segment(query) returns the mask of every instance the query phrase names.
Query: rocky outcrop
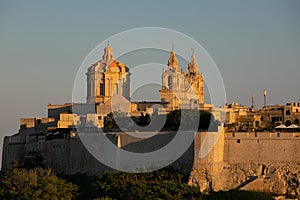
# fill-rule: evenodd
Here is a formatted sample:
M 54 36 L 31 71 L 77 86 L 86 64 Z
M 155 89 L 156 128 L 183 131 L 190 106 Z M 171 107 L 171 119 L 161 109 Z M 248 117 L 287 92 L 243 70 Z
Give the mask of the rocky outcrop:
M 286 162 L 265 162 L 263 163 L 223 163 L 205 164 L 200 168 L 193 170 L 190 177 L 189 183 L 199 185 L 202 191 L 209 190 L 215 190 L 213 191 L 236 189 L 260 191 L 279 195 L 299 197 L 300 195 L 300 163 Z

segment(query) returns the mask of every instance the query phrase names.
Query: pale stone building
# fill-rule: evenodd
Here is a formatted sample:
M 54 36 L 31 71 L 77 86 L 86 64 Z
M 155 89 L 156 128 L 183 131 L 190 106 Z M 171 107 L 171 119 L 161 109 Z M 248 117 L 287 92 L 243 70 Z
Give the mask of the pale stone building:
M 225 123 L 228 125 L 232 125 L 236 124 L 236 126 L 240 128 L 243 126 L 255 130 L 259 130 L 266 129 L 271 130 L 278 126 L 283 124 L 287 127 L 293 124 L 299 127 L 300 115 L 300 102 L 297 103 L 293 102 L 285 105 L 275 104 L 277 105 L 266 105 L 260 109 L 248 108 L 250 107 L 240 105 L 236 103 L 228 104 L 225 105 L 224 110 L 226 113 L 226 118 Z
M 162 89 L 160 90 L 161 102 L 168 102 L 167 107 L 168 111 L 185 108 L 185 109 L 194 108 L 199 108 L 200 105 L 204 103 L 204 80 L 203 75 L 198 72 L 198 65 L 196 61 L 195 53 L 192 54 L 190 62 L 188 65 L 188 71 L 186 74 L 183 69 L 179 70 L 178 67 L 178 61 L 175 53 L 172 49 L 170 57 L 168 61 L 168 70 L 163 70 L 162 77 Z
M 271 125 L 276 126 L 281 124 L 285 124 L 287 126 L 291 126 L 289 125 L 294 124 L 299 125 L 300 115 L 300 102 L 297 103 L 293 102 L 292 103 L 288 103 L 285 105 L 281 105 L 279 104 L 271 106 L 266 106 L 260 110 L 262 124 L 266 125 L 264 126 Z
M 57 124 L 57 128 L 75 128 L 75 126 L 79 123 L 80 119 L 80 116 L 76 115 L 78 114 L 68 113 L 61 113 L 60 116 L 60 118 Z
M 122 95 L 125 99 L 130 100 L 130 77 L 129 68 L 125 64 L 115 60 L 112 52 L 112 48 L 108 45 L 104 48 L 104 54 L 101 60 L 94 64 L 88 68 L 88 72 L 86 73 L 87 77 L 87 103 L 95 103 L 104 104 L 108 102 L 113 96 L 118 95 Z
M 104 53 L 101 60 L 89 67 L 86 74 L 87 78 L 87 90 L 86 103 L 67 103 L 63 105 L 56 105 L 48 104 L 48 116 L 56 119 L 58 123 L 58 128 L 69 128 L 83 123 L 84 118 L 86 120 L 85 125 L 94 125 L 98 127 L 103 127 L 104 117 L 111 112 L 117 111 L 125 113 L 129 116 L 140 116 L 145 113 L 152 114 L 154 110 L 158 110 L 160 114 L 166 114 L 172 110 L 181 109 L 201 109 L 204 105 L 204 80 L 203 75 L 199 73 L 198 66 L 194 52 L 188 65 L 188 69 L 187 73 L 182 69 L 178 70 L 178 61 L 173 49 L 168 62 L 168 69 L 163 71 L 162 76 L 162 89 L 160 90 L 161 102 L 130 102 L 130 75 L 129 68 L 123 63 L 115 59 L 113 55 L 112 49 L 108 44 L 104 49 Z M 165 109 L 152 108 L 153 105 L 161 105 Z
M 92 103 L 96 104 L 96 113 L 103 115 L 107 114 L 113 111 L 119 111 L 127 113 L 131 112 L 130 95 L 130 75 L 129 68 L 123 63 L 115 59 L 112 52 L 112 48 L 111 48 L 108 43 L 104 50 L 104 53 L 101 60 L 94 64 L 88 68 L 87 77 L 87 103 Z
M 130 75 L 129 68 L 123 63 L 114 59 L 112 52 L 112 48 L 108 45 L 104 48 L 104 54 L 102 59 L 88 68 L 87 77 L 87 103 L 96 103 L 96 113 L 104 115 L 114 111 L 120 111 L 128 114 L 136 112 L 136 104 L 130 102 Z M 199 73 L 196 58 L 194 53 L 192 54 L 190 62 L 188 65 L 188 71 L 186 74 L 183 69 L 179 70 L 178 67 L 178 62 L 174 50 L 172 50 L 168 63 L 168 69 L 163 71 L 162 76 L 162 89 L 160 90 L 161 100 L 161 104 L 165 107 L 168 112 L 173 110 L 185 108 L 187 109 L 194 108 L 199 108 L 204 102 L 204 80 L 203 75 Z

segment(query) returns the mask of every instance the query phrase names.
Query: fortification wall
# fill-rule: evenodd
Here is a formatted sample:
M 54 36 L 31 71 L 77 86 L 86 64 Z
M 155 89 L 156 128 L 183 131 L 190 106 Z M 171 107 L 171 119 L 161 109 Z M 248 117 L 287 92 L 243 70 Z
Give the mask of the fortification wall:
M 225 137 L 224 156 L 224 161 L 230 163 L 236 163 L 259 162 L 273 162 L 286 161 L 293 162 L 300 161 L 300 139 L 296 133 L 276 133 L 262 132 L 260 133 L 226 133 Z
M 51 168 L 54 172 L 59 174 L 61 173 L 70 174 L 83 173 L 91 175 L 100 174 L 106 171 L 110 171 L 111 169 L 101 163 L 93 157 L 83 145 L 79 137 L 75 138 L 67 139 L 55 139 L 47 141 L 44 148 L 45 160 L 46 165 Z
M 236 188 L 250 190 L 254 190 L 285 195 L 292 195 L 296 196 L 300 195 L 300 142 L 299 133 L 271 133 L 267 132 L 257 133 L 225 133 L 219 138 L 211 152 L 203 158 L 199 158 L 199 151 L 201 152 L 199 145 L 203 145 L 203 139 L 196 139 L 195 144 L 195 160 L 189 180 L 190 184 L 195 184 L 200 185 L 201 190 L 227 190 Z
M 44 158 L 46 167 L 50 168 L 56 173 L 64 173 L 68 174 L 85 173 L 91 175 L 99 175 L 106 171 L 110 171 L 114 170 L 106 166 L 93 157 L 83 144 L 79 137 L 73 138 L 65 138 L 46 140 L 24 144 L 9 144 L 8 138 L 4 142 L 4 147 L 2 169 L 5 170 L 10 169 L 12 160 L 17 160 L 22 165 L 27 154 L 30 155 L 30 152 L 40 152 Z M 169 132 L 167 133 L 161 133 L 148 139 L 138 138 L 124 134 L 108 134 L 106 135 L 112 143 L 129 152 L 144 153 L 155 151 L 167 145 L 174 137 L 176 133 Z M 174 153 L 168 157 L 164 156 L 160 156 L 154 157 L 150 160 L 142 160 L 144 163 L 152 165 L 154 168 L 161 163 L 166 161 L 166 158 L 169 159 L 174 168 L 183 169 L 187 174 L 191 171 L 193 163 L 193 154 L 194 148 L 193 143 L 187 148 L 185 153 L 176 161 L 172 163 L 173 157 L 179 154 L 179 152 L 174 151 Z M 104 145 L 95 140 L 96 144 L 91 144 L 100 148 L 109 155 L 114 162 L 124 165 L 128 162 L 131 162 L 130 158 L 124 157 L 120 157 L 116 152 L 111 149 L 104 149 Z M 191 132 L 190 138 L 194 136 Z
M 220 128 L 219 133 L 207 133 L 201 132 L 194 135 L 194 141 L 187 150 L 176 162 L 172 163 L 173 167 L 186 170 L 184 172 L 190 175 L 189 183 L 200 185 L 201 190 L 211 189 L 214 190 L 227 190 L 235 188 L 272 192 L 282 194 L 289 194 L 300 195 L 300 140 L 299 133 L 270 133 L 266 132 L 262 133 L 225 133 Z M 83 145 L 79 137 L 47 140 L 42 140 L 38 142 L 23 144 L 9 144 L 9 137 L 5 137 L 4 144 L 2 166 L 3 170 L 10 169 L 12 160 L 16 160 L 21 163 L 30 151 L 41 151 L 45 159 L 45 164 L 57 173 L 65 173 L 69 174 L 84 173 L 92 175 L 99 175 L 106 171 L 111 171 L 112 169 L 97 161 L 88 151 Z M 159 149 L 169 143 L 174 137 L 176 133 L 162 133 L 145 140 L 120 133 L 107 135 L 113 143 L 123 149 L 129 151 L 143 153 Z M 109 150 L 105 150 L 117 162 L 123 163 L 130 162 L 127 157 L 120 157 Z M 149 162 L 158 163 L 163 161 L 164 157 L 157 157 Z
M 13 160 L 19 160 L 24 158 L 25 156 L 25 146 L 22 144 L 13 144 L 9 145 L 9 137 L 7 136 L 5 137 L 4 138 L 3 144 L 2 159 L 2 170 L 6 170 L 12 167 L 12 164 Z M 19 159 L 14 159 L 17 158 Z
M 171 141 L 173 141 L 174 137 L 178 137 L 180 142 L 184 143 L 182 140 L 191 141 L 190 145 L 186 146 L 184 151 L 179 150 L 179 145 L 185 146 L 182 144 L 175 144 L 174 148 L 170 148 L 172 152 L 168 153 L 165 151 L 159 153 L 155 156 L 150 156 L 150 159 L 147 158 L 139 160 L 147 166 L 148 166 L 148 170 L 157 169 L 158 166 L 162 166 L 163 163 L 171 164 L 172 168 L 179 169 L 184 173 L 189 174 L 192 169 L 194 161 L 194 144 L 193 139 L 195 135 L 193 132 L 183 132 L 179 133 L 173 132 L 162 132 L 148 139 L 138 138 L 125 134 L 119 134 L 120 141 L 119 145 L 125 150 L 130 152 L 141 153 L 156 152 L 169 145 Z M 131 160 L 125 157 L 120 157 L 118 162 L 126 165 L 127 162 L 131 162 Z

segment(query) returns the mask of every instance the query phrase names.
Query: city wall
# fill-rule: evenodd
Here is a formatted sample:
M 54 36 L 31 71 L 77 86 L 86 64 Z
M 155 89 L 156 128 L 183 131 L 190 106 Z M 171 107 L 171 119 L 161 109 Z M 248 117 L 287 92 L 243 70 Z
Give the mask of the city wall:
M 292 195 L 296 196 L 300 195 L 300 135 L 299 133 L 284 133 L 256 132 L 246 133 L 225 133 L 219 136 L 218 140 L 212 151 L 202 159 L 199 156 L 200 146 L 203 145 L 203 140 L 195 138 L 195 149 L 193 169 L 191 172 L 189 183 L 199 185 L 202 191 L 207 190 L 212 190 L 216 191 L 221 190 L 238 189 L 253 190 L 284 195 Z
M 45 165 L 50 168 L 56 173 L 61 174 L 59 173 L 72 174 L 83 173 L 91 175 L 98 175 L 108 171 L 114 171 L 111 168 L 103 164 L 93 157 L 83 144 L 79 137 L 67 138 L 62 138 L 46 140 L 39 135 L 39 140 L 32 141 L 29 143 L 18 143 L 18 141 L 24 141 L 19 138 L 15 139 L 15 137 L 5 137 L 3 149 L 2 170 L 6 170 L 12 167 L 13 160 L 16 160 L 21 166 L 26 158 L 33 159 L 31 156 L 32 152 L 40 152 L 45 160 L 44 161 Z M 106 136 L 116 147 L 121 148 L 129 152 L 142 153 L 152 152 L 161 148 L 168 144 L 174 137 L 176 133 L 170 132 L 164 132 L 156 135 L 148 139 L 136 138 L 132 136 L 120 133 L 105 134 Z M 193 143 L 189 146 L 188 146 L 186 151 L 176 162 L 172 163 L 172 155 L 168 158 L 173 167 L 179 169 L 183 167 L 185 172 L 188 173 L 191 171 L 193 163 L 193 153 L 194 149 Z M 131 162 L 125 157 L 121 157 L 114 151 L 110 149 L 104 149 L 102 150 L 111 156 L 109 157 L 117 163 L 122 163 Z M 153 159 L 143 161 L 151 165 L 158 165 L 165 161 L 166 157 L 159 157 L 153 157 Z M 92 144 L 101 148 L 105 145 L 100 143 Z M 190 133 L 190 137 L 194 137 L 194 133 Z
M 280 194 L 285 194 L 300 195 L 300 133 L 272 133 L 268 132 L 254 133 L 225 133 L 221 128 L 218 133 L 209 132 L 209 133 L 200 132 L 194 134 L 195 140 L 187 150 L 176 162 L 172 163 L 173 167 L 177 168 L 190 175 L 189 183 L 199 185 L 202 190 L 227 190 L 236 188 L 241 189 L 256 190 Z M 10 143 L 9 137 L 5 137 L 3 149 L 2 170 L 10 169 L 13 159 L 21 163 L 29 156 L 31 151 L 41 151 L 44 158 L 46 166 L 50 167 L 57 173 L 75 174 L 78 173 L 86 173 L 90 175 L 98 175 L 108 171 L 112 171 L 112 169 L 97 161 L 88 151 L 83 145 L 79 137 L 59 139 L 45 140 L 41 139 L 36 142 L 22 144 Z M 143 153 L 159 149 L 169 143 L 173 138 L 176 133 L 168 132 L 157 135 L 149 139 L 144 140 L 123 134 L 109 134 L 108 136 L 112 143 L 128 151 Z M 161 158 L 154 158 L 153 162 L 157 163 L 162 162 Z M 118 158 L 118 156 L 111 153 L 112 158 Z M 119 161 L 126 161 L 126 158 L 119 158 Z
M 262 132 L 260 133 L 226 133 L 225 139 L 224 154 L 224 161 L 230 163 L 256 162 L 278 162 L 283 161 L 296 162 L 300 162 L 300 133 L 276 133 Z

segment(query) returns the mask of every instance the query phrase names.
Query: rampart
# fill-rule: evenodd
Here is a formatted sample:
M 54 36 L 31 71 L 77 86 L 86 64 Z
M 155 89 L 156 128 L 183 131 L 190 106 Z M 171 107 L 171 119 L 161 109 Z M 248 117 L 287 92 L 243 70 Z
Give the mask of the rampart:
M 201 190 L 226 190 L 235 188 L 264 191 L 273 193 L 299 195 L 300 191 L 300 133 L 247 132 L 226 133 L 220 128 L 219 133 L 215 132 L 199 132 L 194 134 L 194 141 L 187 150 L 172 166 L 182 170 L 190 175 L 189 183 L 200 185 Z M 16 141 L 10 137 L 5 137 L 4 141 L 3 150 L 2 169 L 5 170 L 9 169 L 13 160 L 17 160 L 21 164 L 25 159 L 30 158 L 30 152 L 41 152 L 45 160 L 46 166 L 51 168 L 57 173 L 64 173 L 68 174 L 85 173 L 92 175 L 101 174 L 112 169 L 97 161 L 88 151 L 83 145 L 79 137 L 54 139 L 48 140 L 39 136 L 36 141 L 20 140 Z M 169 143 L 173 138 L 176 133 L 170 132 L 164 132 L 146 140 L 139 139 L 125 134 L 118 133 L 106 134 L 112 143 L 126 150 L 136 152 L 147 152 L 158 149 Z M 160 162 L 160 158 L 158 158 L 153 162 Z
M 261 191 L 269 193 L 273 193 L 283 195 L 292 195 L 296 196 L 300 195 L 300 135 L 299 133 L 258 132 L 237 132 L 235 133 L 225 133 L 219 137 L 217 142 L 213 149 L 207 156 L 202 159 L 199 157 L 200 147 L 203 144 L 201 139 L 195 138 L 195 148 L 193 169 L 190 176 L 190 184 L 195 184 L 200 185 L 201 190 L 219 190 L 240 189 Z

